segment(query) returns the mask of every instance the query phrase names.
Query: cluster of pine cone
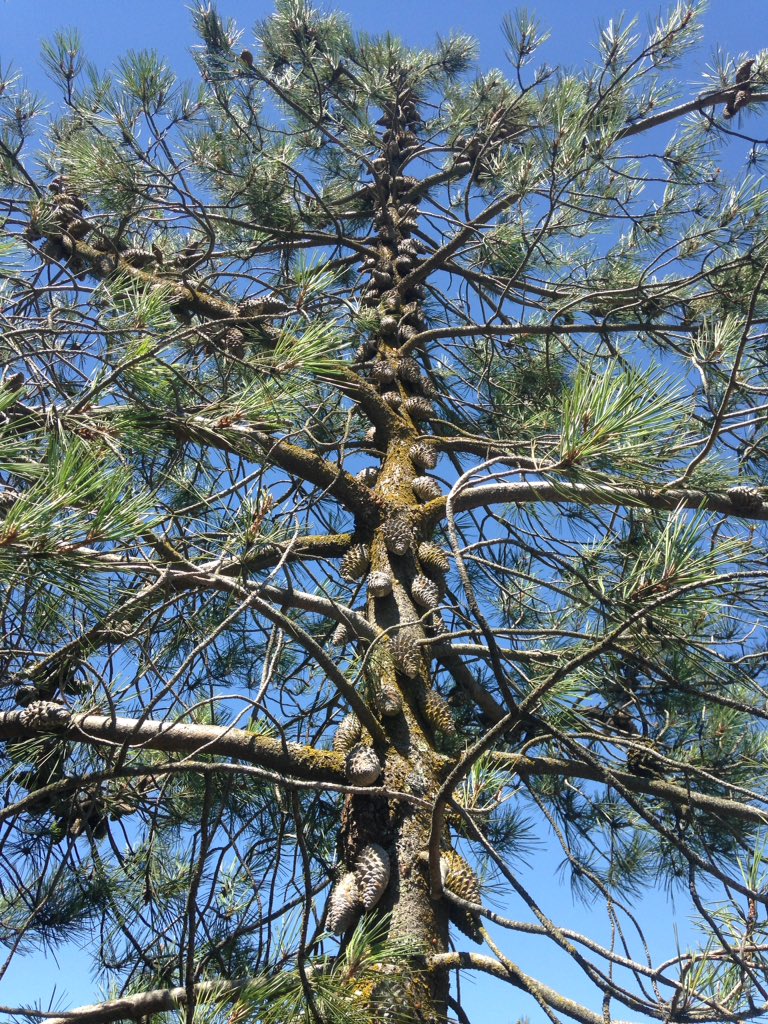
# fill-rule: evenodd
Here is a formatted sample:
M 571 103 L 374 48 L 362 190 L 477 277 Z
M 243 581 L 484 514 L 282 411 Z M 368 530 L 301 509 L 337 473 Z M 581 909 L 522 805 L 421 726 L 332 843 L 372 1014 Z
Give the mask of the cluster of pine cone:
M 80 259 L 74 258 L 64 242 L 65 235 L 75 240 L 84 238 L 92 228 L 82 214 L 88 207 L 62 175 L 53 179 L 48 187 L 49 195 L 40 199 L 33 204 L 30 211 L 30 218 L 25 231 L 25 237 L 32 242 L 44 239 L 39 251 L 48 260 L 54 263 L 65 264 L 76 273 L 81 273 L 86 265 Z
M 333 889 L 328 900 L 326 921 L 328 930 L 335 934 L 342 934 L 352 927 L 360 913 L 370 910 L 378 903 L 387 887 L 390 875 L 390 857 L 381 845 L 371 842 L 363 848 L 356 859 L 353 869 L 344 873 Z

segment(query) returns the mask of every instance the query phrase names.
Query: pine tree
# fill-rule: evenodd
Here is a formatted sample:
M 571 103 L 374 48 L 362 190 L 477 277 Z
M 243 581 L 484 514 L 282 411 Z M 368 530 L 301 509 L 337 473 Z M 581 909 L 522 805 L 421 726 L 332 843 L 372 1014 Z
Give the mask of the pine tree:
M 73 939 L 92 952 L 95 975 L 117 999 L 66 1016 L 74 1023 L 156 1019 L 176 1006 L 187 1021 L 466 1021 L 457 977 L 484 971 L 544 1018 L 596 1024 L 629 1015 L 674 1022 L 754 1020 L 768 1007 L 765 864 L 766 764 L 767 431 L 768 194 L 761 179 L 765 130 L 750 131 L 768 94 L 766 53 L 723 60 L 691 95 L 675 76 L 699 35 L 701 5 L 682 3 L 648 32 L 614 21 L 599 34 L 597 62 L 580 73 L 533 65 L 542 31 L 523 13 L 503 21 L 511 68 L 480 73 L 472 39 L 446 36 L 430 51 L 356 33 L 346 20 L 297 0 L 280 0 L 250 41 L 210 5 L 195 7 L 200 83 L 183 85 L 154 52 L 129 53 L 114 70 L 89 63 L 74 32 L 58 33 L 44 50 L 61 102 L 55 113 L 10 75 L 0 91 L 2 193 L 0 451 L 3 776 L 1 938 L 10 956 Z M 661 885 L 699 921 L 701 943 L 656 968 L 633 905 Z M 527 868 L 544 844 L 562 858 L 562 883 L 608 916 L 613 944 L 563 928 L 547 914 L 553 880 Z M 527 974 L 504 947 L 507 932 L 569 957 L 595 989 L 594 1007 L 580 1005 L 565 988 Z

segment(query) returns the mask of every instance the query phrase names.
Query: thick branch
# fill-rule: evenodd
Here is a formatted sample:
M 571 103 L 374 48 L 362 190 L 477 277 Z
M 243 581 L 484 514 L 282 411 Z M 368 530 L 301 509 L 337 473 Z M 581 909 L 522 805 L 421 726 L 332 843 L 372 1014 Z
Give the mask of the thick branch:
M 257 735 L 238 728 L 177 722 L 142 721 L 133 719 L 85 713 L 74 714 L 59 724 L 47 723 L 43 726 L 26 723 L 24 711 L 0 712 L 0 740 L 17 741 L 51 732 L 69 740 L 94 744 L 110 744 L 190 755 L 205 755 L 234 758 L 301 779 L 339 783 L 345 781 L 344 758 L 337 753 Z
M 99 1004 L 84 1006 L 69 1011 L 59 1016 L 45 1018 L 46 1024 L 110 1024 L 110 1022 L 148 1018 L 158 1013 L 174 1010 L 186 1004 L 188 994 L 184 988 L 180 988 L 153 990 L 124 997 Z M 213 981 L 201 982 L 194 986 L 194 993 L 197 1000 L 202 999 L 208 1000 L 235 1000 L 247 985 L 247 981 L 243 979 L 230 981 Z
M 274 464 L 333 495 L 342 505 L 362 520 L 368 520 L 375 506 L 369 489 L 336 464 L 325 460 L 315 453 L 287 441 L 279 439 L 247 422 L 231 424 L 225 431 L 215 429 L 205 421 L 181 417 L 171 419 L 166 417 L 157 421 L 166 423 L 180 440 L 210 446 L 242 456 L 252 454 L 252 448 L 256 447 Z M 390 422 L 381 417 L 380 422 Z

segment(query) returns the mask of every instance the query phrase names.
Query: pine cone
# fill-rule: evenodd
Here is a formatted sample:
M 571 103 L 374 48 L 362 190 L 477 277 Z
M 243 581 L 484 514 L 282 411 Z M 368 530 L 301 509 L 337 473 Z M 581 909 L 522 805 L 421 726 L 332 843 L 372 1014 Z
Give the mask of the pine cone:
M 396 378 L 395 368 L 387 360 L 381 359 L 374 363 L 370 371 L 370 375 L 373 380 L 381 384 L 393 382 Z
M 410 239 L 405 239 L 400 242 L 398 249 L 401 254 L 407 254 L 411 256 L 416 256 L 418 253 L 418 243 Z M 415 179 L 409 179 L 412 185 L 419 184 Z M 400 181 L 405 181 L 405 178 L 401 178 Z
M 435 415 L 435 411 L 431 402 L 426 398 L 419 396 L 411 396 L 404 401 L 403 406 L 404 411 L 415 421 L 432 419 Z
M 230 327 L 224 332 L 219 341 L 219 344 L 222 351 L 242 358 L 245 351 L 245 336 L 242 331 L 235 327 Z
M 346 760 L 346 774 L 350 784 L 354 786 L 371 786 L 381 775 L 381 765 L 373 748 L 359 742 L 348 752 Z
M 33 685 L 25 685 L 18 688 L 15 693 L 15 702 L 22 707 L 26 707 L 35 701 L 39 699 L 40 693 L 39 689 Z
M 392 287 L 393 281 L 391 273 L 382 269 L 373 269 L 371 273 L 371 277 L 376 286 L 382 289 L 388 289 Z
M 424 575 L 420 574 L 415 577 L 411 587 L 411 595 L 415 603 L 420 606 L 427 609 L 433 609 L 439 606 L 441 596 L 439 586 L 433 581 Z
M 401 713 L 403 705 L 402 697 L 396 686 L 389 684 L 384 684 L 376 687 L 376 702 L 379 713 L 385 717 L 394 717 Z
M 426 297 L 427 291 L 426 287 L 422 284 L 415 284 L 410 286 L 403 294 L 403 297 L 408 300 L 422 300 Z
M 339 883 L 333 889 L 328 900 L 326 923 L 328 930 L 335 934 L 343 934 L 352 926 L 360 909 L 360 900 L 356 878 L 352 871 L 343 876 Z
M 742 89 L 737 91 L 728 110 L 731 116 L 737 113 L 750 102 L 750 91 L 746 89 Z
M 21 714 L 21 720 L 24 725 L 37 727 L 56 726 L 68 723 L 71 716 L 69 711 L 61 704 L 51 701 L 39 700 L 31 702 Z
M 410 301 L 401 306 L 400 311 L 400 325 L 410 325 L 419 328 L 424 324 L 424 314 L 418 302 L 414 301 Z M 411 357 L 403 357 L 403 361 L 407 360 L 412 363 L 415 362 Z M 412 376 L 416 375 L 412 367 Z
M 396 369 L 398 377 L 404 382 L 411 385 L 417 385 L 421 378 L 421 372 L 420 367 L 417 361 L 410 357 L 403 357 L 398 361 Z
M 397 332 L 398 322 L 396 318 L 392 316 L 386 316 L 381 319 L 380 327 L 381 333 L 385 335 L 391 335 Z
M 444 575 L 449 571 L 450 565 L 449 557 L 445 551 L 436 544 L 429 542 L 423 542 L 419 544 L 417 552 L 422 568 L 432 574 Z
M 129 248 L 124 250 L 121 254 L 122 259 L 131 266 L 137 269 L 143 269 L 151 265 L 156 262 L 154 254 L 150 251 L 144 250 L 137 248 Z
M 418 631 L 412 628 L 405 627 L 400 629 L 391 639 L 391 649 L 394 662 L 397 669 L 409 678 L 413 679 L 418 675 L 422 667 L 422 660 L 420 648 L 418 642 L 420 635 Z
M 421 1013 L 413 1008 L 413 1001 L 407 986 L 397 977 L 385 977 L 382 981 L 378 982 L 372 992 L 370 1001 L 377 1024 L 420 1024 L 424 1019 Z
M 397 391 L 390 391 L 382 394 L 382 399 L 391 409 L 399 409 L 402 404 L 402 399 L 400 395 Z
M 343 718 L 336 731 L 333 738 L 333 750 L 337 753 L 346 755 L 357 745 L 361 738 L 363 730 L 361 722 L 354 713 L 350 713 Z
M 434 729 L 449 735 L 455 735 L 455 725 L 450 707 L 447 702 L 438 691 L 430 688 L 425 691 L 421 701 L 422 710 L 425 718 Z
M 432 446 L 425 442 L 416 442 L 410 448 L 409 455 L 412 462 L 417 468 L 430 469 L 434 469 L 437 464 L 438 455 L 436 451 Z
M 401 513 L 386 520 L 382 527 L 382 535 L 387 550 L 396 555 L 404 555 L 409 551 L 414 539 L 414 530 L 409 516 Z
M 395 686 L 396 682 L 394 662 L 391 651 L 390 639 L 383 637 L 370 647 L 367 665 L 367 671 L 370 678 L 374 680 L 375 685 L 390 685 Z
M 237 315 L 240 317 L 249 318 L 257 316 L 261 316 L 276 315 L 287 311 L 288 307 L 282 300 L 273 295 L 268 295 L 259 297 L 253 296 L 245 299 L 237 305 Z
M 757 61 L 753 58 L 742 63 L 736 71 L 735 80 L 738 85 L 744 85 L 750 82 L 753 67 L 756 62 Z
M 414 478 L 412 482 L 412 489 L 415 496 L 418 500 L 425 502 L 433 500 L 442 496 L 442 490 L 440 484 L 436 479 L 426 475 L 422 475 Z
M 388 884 L 390 875 L 390 858 L 384 849 L 376 843 L 371 843 L 363 848 L 355 863 L 355 878 L 360 901 L 365 910 L 370 910 L 378 903 Z
M 735 486 L 728 489 L 726 492 L 727 497 L 738 507 L 746 511 L 756 511 L 762 508 L 763 504 L 763 499 L 761 493 L 757 488 L 746 486 Z
M 341 576 L 346 580 L 351 582 L 363 576 L 368 567 L 369 561 L 369 551 L 367 545 L 353 545 L 346 553 L 342 559 L 340 570 Z
M 345 623 L 339 623 L 336 627 L 331 635 L 330 640 L 331 645 L 341 647 L 346 646 L 350 639 L 350 634 L 349 629 Z
M 481 903 L 481 890 L 479 880 L 467 862 L 453 850 L 443 850 L 441 854 L 440 861 L 441 875 L 443 887 L 466 901 L 476 904 Z M 479 930 L 479 917 L 452 904 L 449 910 L 450 919 L 465 934 L 474 941 L 480 943 L 482 939 Z
M 370 574 L 368 578 L 368 591 L 372 596 L 377 598 L 385 596 L 392 592 L 393 583 L 391 575 L 384 571 L 375 571 Z

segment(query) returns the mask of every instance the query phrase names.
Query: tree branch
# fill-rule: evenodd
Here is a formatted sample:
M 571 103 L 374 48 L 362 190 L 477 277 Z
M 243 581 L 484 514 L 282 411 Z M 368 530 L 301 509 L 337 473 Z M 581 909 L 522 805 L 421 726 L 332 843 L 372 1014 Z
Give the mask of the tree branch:
M 692 489 L 669 489 L 624 485 L 542 481 L 489 484 L 465 489 L 455 497 L 453 504 L 455 511 L 467 511 L 494 503 L 513 503 L 524 504 L 538 502 L 566 504 L 642 506 L 668 511 L 675 511 L 679 508 L 710 511 L 751 520 L 768 521 L 768 505 L 761 492 L 756 489 L 754 505 L 737 494 L 709 492 Z M 430 522 L 442 518 L 447 500 L 442 497 L 426 504 L 423 509 L 424 514 Z
M 706 94 L 637 122 L 620 131 L 616 136 L 617 140 L 631 137 L 694 112 L 703 112 L 707 108 L 727 103 L 735 87 L 731 86 L 725 89 Z M 756 93 L 750 96 L 749 104 L 768 102 L 768 93 Z
M 679 806 L 686 805 L 719 815 L 725 819 L 738 818 L 764 825 L 768 824 L 768 806 L 764 810 L 729 799 L 699 792 L 660 779 L 644 778 L 625 771 L 610 769 L 610 779 L 594 766 L 577 761 L 546 757 L 528 757 L 509 753 L 497 752 L 492 755 L 493 760 L 522 776 L 541 775 L 577 778 L 599 782 L 614 787 L 617 782 L 628 790 L 665 799 Z
M 553 1009 L 583 1024 L 605 1024 L 602 1015 L 595 1013 L 578 1003 L 563 996 L 558 992 L 526 974 L 514 964 L 505 965 L 490 957 L 472 952 L 457 951 L 438 954 L 427 957 L 427 968 L 432 971 L 467 970 L 477 970 L 494 976 L 510 983 L 548 1005 Z M 621 1021 L 613 1021 L 612 1024 L 626 1024 Z
M 0 740 L 18 741 L 43 734 L 55 733 L 65 739 L 97 745 L 106 744 L 192 755 L 205 755 L 234 758 L 301 779 L 339 783 L 345 782 L 344 757 L 334 752 L 253 734 L 239 728 L 174 722 L 142 721 L 128 718 L 87 713 L 76 713 L 60 723 L 28 724 L 24 711 L 0 712 Z
M 83 1006 L 54 1017 L 24 1010 L 20 1012 L 27 1016 L 39 1016 L 45 1020 L 45 1024 L 105 1024 L 125 1020 L 134 1020 L 177 1009 L 187 1003 L 187 993 L 184 988 L 162 989 L 139 993 L 98 1004 Z M 249 983 L 245 978 L 231 981 L 222 980 L 201 982 L 193 986 L 196 1000 L 236 999 Z

